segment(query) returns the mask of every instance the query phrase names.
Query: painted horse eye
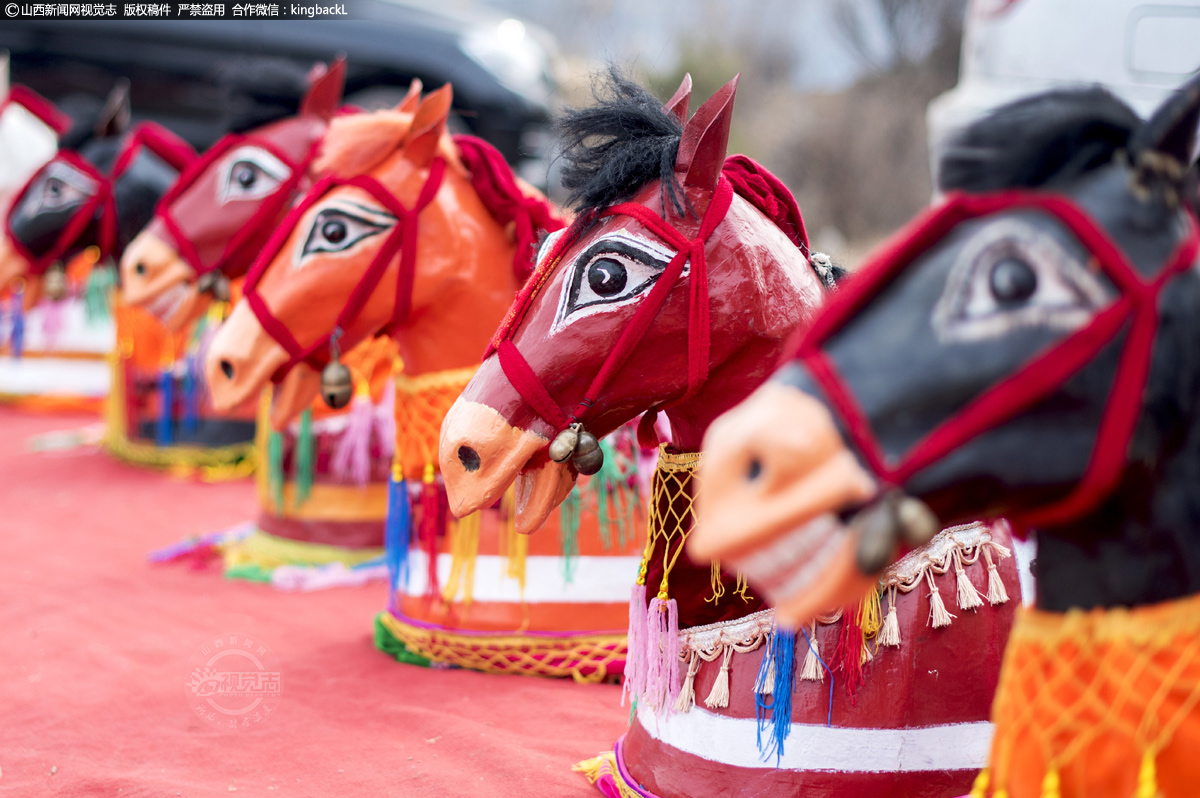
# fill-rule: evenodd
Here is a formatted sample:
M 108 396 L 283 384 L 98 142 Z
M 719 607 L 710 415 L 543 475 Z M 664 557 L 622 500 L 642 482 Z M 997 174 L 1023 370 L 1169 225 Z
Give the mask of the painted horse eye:
M 554 327 L 555 332 L 578 318 L 613 309 L 629 303 L 652 287 L 676 253 L 660 244 L 627 230 L 617 230 L 594 241 L 573 259 L 565 280 Z M 544 248 L 540 257 L 546 257 Z
M 624 265 L 612 258 L 602 258 L 593 262 L 588 271 L 588 280 L 590 286 L 598 295 L 608 297 L 619 293 L 625 288 L 628 278 L 627 271 Z
M 32 213 L 56 211 L 81 202 L 89 196 L 89 192 L 85 191 L 62 178 L 53 174 L 48 174 L 41 184 L 40 190 L 34 191 Z M 55 163 L 54 167 L 61 167 L 60 171 L 72 169 Z
M 223 203 L 233 200 L 252 200 L 264 198 L 276 191 L 291 175 L 291 168 L 262 147 L 247 145 L 238 148 L 223 160 L 223 165 L 218 185 L 218 201 Z
M 301 258 L 320 252 L 332 253 L 347 250 L 362 240 L 379 234 L 394 226 L 395 219 L 388 214 L 363 207 L 363 216 L 337 207 L 326 207 L 317 214 L 310 227 L 301 254 Z M 369 218 L 366 213 L 378 214 L 383 218 Z
M 1014 304 L 1025 301 L 1035 293 L 1038 283 L 1037 274 L 1029 264 L 1015 257 L 1008 257 L 1000 260 L 991 268 L 990 283 L 991 292 L 996 299 L 1003 304 Z

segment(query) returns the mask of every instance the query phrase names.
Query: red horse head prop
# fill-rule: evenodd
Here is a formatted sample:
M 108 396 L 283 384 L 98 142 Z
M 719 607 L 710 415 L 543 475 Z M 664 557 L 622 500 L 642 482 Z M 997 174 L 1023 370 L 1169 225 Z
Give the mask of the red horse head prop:
M 328 128 L 341 103 L 346 64 L 340 57 L 327 70 L 323 64 L 315 67 L 298 113 L 246 132 L 227 135 L 184 172 L 159 203 L 153 220 L 130 246 L 121 259 L 123 292 L 127 303 L 147 309 L 172 329 L 181 329 L 205 309 L 207 295 L 228 298 L 227 279 L 243 276 L 296 196 L 306 188 L 312 166 Z
M 703 104 L 685 125 L 690 80 L 663 109 L 641 98 L 639 87 L 617 81 L 619 97 L 593 115 L 579 110 L 578 151 L 585 155 L 568 164 L 567 186 L 574 186 L 584 212 L 569 230 L 555 234 L 542 245 L 536 270 L 494 338 L 483 365 L 443 424 L 440 457 L 452 508 L 460 517 L 494 502 L 517 479 L 518 527 L 526 532 L 538 528 L 571 488 L 578 473 L 591 473 L 595 468 L 594 441 L 646 411 L 666 410 L 679 446 L 695 449 L 710 420 L 767 377 L 781 343 L 822 299 L 822 282 L 806 262 L 803 226 L 791 197 L 774 178 L 747 159 L 725 159 L 737 79 Z M 614 169 L 610 150 L 587 151 L 587 140 L 601 138 L 619 147 L 631 119 L 640 125 L 638 140 L 620 162 L 642 164 L 631 170 Z

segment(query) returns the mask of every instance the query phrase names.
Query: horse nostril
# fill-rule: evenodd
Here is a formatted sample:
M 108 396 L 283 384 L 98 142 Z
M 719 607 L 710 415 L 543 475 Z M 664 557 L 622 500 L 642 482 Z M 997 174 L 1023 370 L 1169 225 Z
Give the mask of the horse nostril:
M 227 359 L 222 359 L 219 364 L 222 372 L 226 378 L 232 380 L 234 376 L 234 368 L 232 363 Z
M 147 270 L 147 268 L 144 263 L 139 261 L 136 264 L 134 268 L 135 273 L 140 276 L 144 276 Z
M 481 464 L 481 460 L 479 455 L 473 448 L 464 445 L 459 447 L 458 452 L 458 457 L 467 472 L 473 472 L 478 470 Z
M 750 462 L 747 468 L 746 476 L 748 481 L 754 481 L 762 474 L 762 464 L 760 460 L 754 457 Z

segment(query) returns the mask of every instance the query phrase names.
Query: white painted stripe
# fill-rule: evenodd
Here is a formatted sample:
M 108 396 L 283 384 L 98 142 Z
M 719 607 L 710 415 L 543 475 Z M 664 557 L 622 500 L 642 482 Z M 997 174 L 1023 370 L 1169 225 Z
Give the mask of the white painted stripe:
M 993 733 L 993 724 L 985 721 L 915 728 L 877 729 L 829 727 L 822 725 L 793 724 L 778 766 L 782 769 L 845 772 L 914 772 L 979 769 L 986 764 Z M 670 713 L 659 719 L 646 705 L 638 705 L 638 720 L 650 736 L 669 746 L 710 761 L 741 768 L 775 767 L 774 755 L 765 762 L 756 745 L 756 719 L 720 716 L 695 706 L 688 713 Z
M 30 358 L 15 359 L 7 357 L 0 357 L 0 394 L 14 396 L 76 396 L 101 398 L 108 395 L 111 381 L 111 367 L 108 362 L 76 359 Z
M 523 598 L 527 603 L 628 603 L 632 584 L 636 578 L 641 561 L 639 556 L 582 556 L 572 558 L 573 574 L 570 583 L 563 578 L 563 557 L 538 555 L 526 558 L 526 585 Z M 496 555 L 477 555 L 475 563 L 473 593 L 473 601 L 502 602 L 518 602 L 523 600 L 517 579 L 505 576 L 506 559 Z M 410 549 L 408 562 L 409 580 L 402 590 L 409 596 L 423 596 L 427 590 L 428 556 L 424 551 Z M 444 586 L 449 577 L 452 559 L 450 554 L 440 553 L 437 560 L 439 585 Z

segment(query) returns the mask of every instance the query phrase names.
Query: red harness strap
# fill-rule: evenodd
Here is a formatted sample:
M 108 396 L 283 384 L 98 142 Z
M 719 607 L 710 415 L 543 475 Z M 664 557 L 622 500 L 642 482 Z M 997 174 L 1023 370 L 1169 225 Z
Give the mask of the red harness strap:
M 155 214 L 173 238 L 178 252 L 193 269 L 197 277 L 218 269 L 223 270 L 230 256 L 244 246 L 247 241 L 278 218 L 286 206 L 302 189 L 310 166 L 320 149 L 321 139 L 314 140 L 302 160 L 294 160 L 269 140 L 249 134 L 228 136 L 189 166 L 158 204 Z M 276 158 L 290 169 L 291 175 L 262 200 L 255 212 L 227 242 L 219 256 L 211 262 L 204 262 L 194 241 L 174 217 L 172 207 L 187 190 L 219 160 L 238 147 L 245 145 L 261 148 Z M 229 278 L 239 275 L 226 273 Z
M 319 369 L 324 365 L 322 353 L 357 317 L 380 282 L 393 258 L 399 253 L 400 259 L 396 287 L 396 299 L 388 329 L 398 328 L 406 321 L 411 309 L 412 289 L 415 275 L 419 214 L 436 196 L 444 175 L 445 161 L 439 157 L 433 163 L 413 209 L 406 208 L 377 180 L 365 174 L 348 179 L 323 178 L 309 191 L 304 200 L 291 211 L 272 236 L 249 271 L 244 287 L 244 298 L 264 329 L 289 355 L 289 361 L 279 368 L 271 378 L 278 383 L 296 363 L 305 362 Z M 288 328 L 273 315 L 258 291 L 258 286 L 267 270 L 305 214 L 332 189 L 339 186 L 353 186 L 366 192 L 398 219 L 397 224 L 390 231 L 337 317 L 333 330 L 306 346 L 299 343 Z
M 84 174 L 96 184 L 96 192 L 79 207 L 59 232 L 53 245 L 39 257 L 13 234 L 12 219 L 16 211 L 48 164 L 33 175 L 18 194 L 6 218 L 6 232 L 12 245 L 28 263 L 30 274 L 41 274 L 66 254 L 94 218 L 99 226 L 97 244 L 101 258 L 118 256 L 118 218 L 114 190 L 116 183 L 133 164 L 143 148 L 155 154 L 170 166 L 182 172 L 196 157 L 194 151 L 179 137 L 155 123 L 146 122 L 135 125 L 107 175 L 73 151 L 61 151 L 50 161 L 64 163 Z
M 728 179 L 722 175 L 695 237 L 689 239 L 643 204 L 623 203 L 600 213 L 601 218 L 621 215 L 633 218 L 675 249 L 676 253 L 634 313 L 580 401 L 568 413 L 553 397 L 511 340 L 520 320 L 518 312 L 510 321 L 496 347 L 500 364 L 510 382 L 531 408 L 558 432 L 575 422 L 582 422 L 610 382 L 645 336 L 683 273 L 684 266 L 690 262 L 688 330 L 688 383 L 686 391 L 676 402 L 686 401 L 696 393 L 708 377 L 711 337 L 708 274 L 705 252 L 706 241 L 725 217 L 732 202 L 733 190 Z M 553 270 L 574 241 L 565 235 L 547 257 L 547 271 L 540 275 L 539 286 Z
M 0 115 L 4 112 L 10 104 L 19 106 L 23 108 L 60 136 L 67 132 L 71 126 L 71 121 L 69 117 L 57 109 L 52 103 L 25 86 L 15 85 L 9 87 L 8 94 L 0 104 Z
M 1004 423 L 1044 399 L 1089 362 L 1124 329 L 1128 330 L 1109 399 L 1105 407 L 1096 441 L 1083 477 L 1066 497 L 1010 520 L 1025 526 L 1047 526 L 1076 518 L 1095 507 L 1119 480 L 1141 408 L 1158 324 L 1158 299 L 1167 282 L 1194 264 L 1200 249 L 1200 235 L 1192 215 L 1186 214 L 1188 232 L 1158 274 L 1146 279 L 1139 274 L 1112 240 L 1085 212 L 1064 196 L 1031 192 L 1013 191 L 979 196 L 952 194 L 945 204 L 918 217 L 856 275 L 816 319 L 801 343 L 797 358 L 803 361 L 844 423 L 853 442 L 871 470 L 885 484 L 902 487 L 914 475 L 977 436 Z M 886 456 L 857 400 L 821 346 L 910 264 L 963 221 L 1013 209 L 1036 209 L 1057 218 L 1077 237 L 1121 295 L 1076 332 L 1031 359 L 1025 366 L 988 390 L 916 443 L 909 451 L 895 460 Z

